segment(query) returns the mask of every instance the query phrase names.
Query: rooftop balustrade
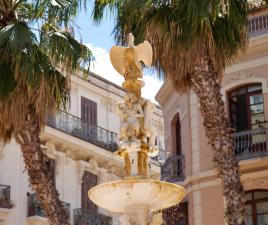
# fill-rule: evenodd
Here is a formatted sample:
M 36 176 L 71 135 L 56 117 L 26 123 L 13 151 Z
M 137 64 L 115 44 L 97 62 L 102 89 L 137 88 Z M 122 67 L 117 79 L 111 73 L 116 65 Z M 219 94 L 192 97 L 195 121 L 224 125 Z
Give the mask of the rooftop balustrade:
M 266 12 L 260 15 L 255 16 L 251 16 L 248 21 L 248 27 L 249 37 L 255 37 L 260 35 L 267 34 L 268 32 L 268 11 L 266 11 Z

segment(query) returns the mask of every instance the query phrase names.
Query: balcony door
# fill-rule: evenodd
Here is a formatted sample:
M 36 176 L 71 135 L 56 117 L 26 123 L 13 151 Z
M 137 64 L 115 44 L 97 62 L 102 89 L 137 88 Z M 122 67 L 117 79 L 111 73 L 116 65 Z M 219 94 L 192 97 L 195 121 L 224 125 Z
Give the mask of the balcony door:
M 246 193 L 245 195 L 247 214 L 245 221 L 245 225 L 267 225 L 268 223 L 268 191 L 264 190 L 260 190 L 256 191 L 251 191 Z
M 55 185 L 56 181 L 56 160 L 51 158 L 48 158 L 48 161 L 45 163 L 47 163 L 47 167 L 49 171 L 50 175 L 52 178 L 54 182 Z
M 83 209 L 95 212 L 97 212 L 97 206 L 89 199 L 88 195 L 88 191 L 93 187 L 97 185 L 97 175 L 94 174 L 87 171 L 85 171 L 83 177 L 82 176 L 81 193 L 81 206 Z
M 255 129 L 259 127 L 264 121 L 264 103 L 261 84 L 255 84 L 251 85 L 240 87 L 230 92 L 229 97 L 229 105 L 230 119 L 232 126 L 237 132 L 247 130 Z
M 90 142 L 94 142 L 97 141 L 97 103 L 88 99 L 84 97 L 81 97 L 81 111 L 82 127 L 83 137 L 90 141 Z
M 172 133 L 172 155 L 181 155 L 181 126 L 179 113 L 177 113 L 172 120 L 171 125 Z
M 97 103 L 84 97 L 81 97 L 81 119 L 86 122 L 93 125 L 97 125 Z

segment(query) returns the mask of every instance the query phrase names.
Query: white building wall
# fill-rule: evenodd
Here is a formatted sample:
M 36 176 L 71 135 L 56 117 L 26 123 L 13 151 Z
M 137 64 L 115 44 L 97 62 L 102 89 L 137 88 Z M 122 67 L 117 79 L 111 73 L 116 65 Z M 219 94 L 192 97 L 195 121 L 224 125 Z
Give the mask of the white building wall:
M 103 153 L 96 156 L 96 161 L 106 165 L 107 168 L 102 168 L 101 164 L 98 168 L 91 168 L 90 164 L 87 159 L 94 159 L 94 154 L 100 150 L 99 146 L 94 150 L 89 147 L 86 150 L 89 156 L 85 156 L 85 149 L 81 156 L 80 151 L 82 147 L 80 138 L 72 145 L 68 144 L 70 140 L 66 139 L 68 135 L 60 132 L 61 139 L 55 137 L 52 133 L 49 138 L 41 141 L 49 141 L 55 144 L 56 148 L 56 152 L 49 153 L 49 156 L 56 160 L 56 186 L 60 194 L 60 200 L 71 204 L 71 224 L 73 224 L 73 210 L 81 207 L 81 176 L 85 170 L 92 172 L 98 175 L 98 182 L 100 183 L 115 180 L 120 178 L 109 170 L 109 164 L 112 166 L 123 166 L 123 163 L 105 149 L 100 149 Z M 124 91 L 111 84 L 93 77 L 90 83 L 79 78 L 75 77 L 72 80 L 72 84 L 70 98 L 70 102 L 68 112 L 74 116 L 81 117 L 81 96 L 85 97 L 97 103 L 97 120 L 98 126 L 102 127 L 110 131 L 117 133 L 119 132 L 120 124 L 119 117 L 116 115 L 114 107 L 117 101 L 122 101 L 124 96 Z M 29 186 L 27 171 L 25 171 L 25 167 L 19 145 L 18 146 L 13 139 L 9 144 L 5 145 L 2 151 L 3 158 L 0 157 L 0 184 L 11 186 L 11 199 L 14 203 L 14 207 L 10 210 L 5 222 L 0 225 L 28 225 L 27 216 L 27 192 L 34 193 Z M 163 121 L 161 113 L 161 109 L 157 108 L 157 113 L 155 113 L 155 123 L 158 139 L 158 143 L 163 142 L 164 138 L 163 129 Z M 111 158 L 109 163 L 103 163 L 103 160 L 107 160 L 107 156 L 104 157 L 105 154 Z M 93 79 L 98 83 L 98 87 L 93 83 Z M 100 209 L 99 213 L 108 213 Z M 1 145 L 0 147 L 0 156 L 1 154 Z M 101 84 L 104 87 L 100 88 Z M 105 159 L 101 159 L 103 156 Z M 33 224 L 38 225 L 38 223 Z

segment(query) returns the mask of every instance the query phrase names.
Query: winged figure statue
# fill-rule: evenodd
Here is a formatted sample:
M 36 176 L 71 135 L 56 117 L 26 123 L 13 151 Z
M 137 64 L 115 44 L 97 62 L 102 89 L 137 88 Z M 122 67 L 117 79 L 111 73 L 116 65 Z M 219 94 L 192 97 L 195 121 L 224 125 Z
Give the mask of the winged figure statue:
M 115 69 L 119 74 L 123 75 L 126 80 L 130 79 L 134 79 L 141 78 L 142 76 L 142 63 L 147 66 L 150 67 L 152 62 L 152 54 L 153 56 L 152 48 L 151 44 L 147 41 L 145 41 L 142 43 L 136 46 L 134 46 L 134 37 L 132 33 L 130 33 L 128 37 L 128 47 L 117 46 L 113 46 L 110 51 L 110 59 L 112 64 Z

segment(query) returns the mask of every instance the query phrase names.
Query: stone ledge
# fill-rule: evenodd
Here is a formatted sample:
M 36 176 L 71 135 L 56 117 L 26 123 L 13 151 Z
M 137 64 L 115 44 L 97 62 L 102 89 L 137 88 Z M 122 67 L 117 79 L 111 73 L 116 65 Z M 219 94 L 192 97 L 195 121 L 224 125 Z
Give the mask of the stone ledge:
M 32 217 L 28 217 L 27 220 L 28 224 L 31 225 L 50 225 L 47 218 L 46 218 L 39 216 L 30 216 Z
M 8 215 L 12 209 L 2 208 L 0 208 L 0 225 L 5 225 L 5 221 Z

